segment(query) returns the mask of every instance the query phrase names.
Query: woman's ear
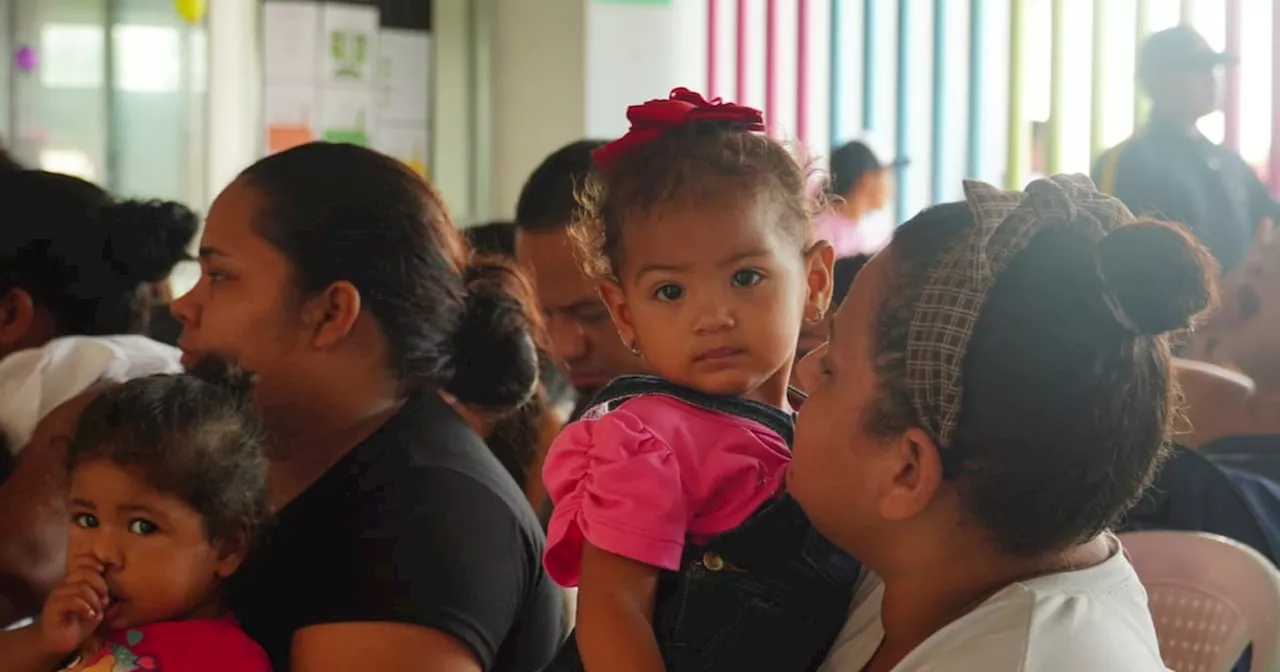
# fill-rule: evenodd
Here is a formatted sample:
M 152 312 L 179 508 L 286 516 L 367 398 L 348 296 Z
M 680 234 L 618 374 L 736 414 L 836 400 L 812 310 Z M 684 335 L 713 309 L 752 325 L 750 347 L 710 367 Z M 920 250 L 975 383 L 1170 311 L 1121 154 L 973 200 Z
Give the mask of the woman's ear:
M 807 287 L 808 291 L 805 308 L 805 319 L 815 322 L 822 319 L 830 305 L 833 291 L 833 279 L 834 249 L 828 241 L 820 240 L 809 247 L 805 254 Z
M 235 573 L 243 562 L 248 553 L 250 547 L 249 536 L 246 531 L 239 531 L 216 544 L 214 549 L 217 554 L 215 572 L 219 578 L 226 579 Z
M 361 297 L 358 289 L 348 281 L 340 281 L 334 283 L 306 302 L 303 309 L 303 323 L 310 327 L 313 334 L 312 338 L 314 346 L 320 349 L 332 347 L 352 332 L 361 309 Z
M 636 336 L 631 311 L 621 287 L 615 280 L 606 279 L 601 281 L 598 287 L 598 291 L 610 314 L 620 338 L 626 346 L 634 349 L 639 345 L 635 343 Z
M 22 341 L 31 330 L 36 317 L 36 310 L 33 298 L 28 291 L 18 288 L 12 288 L 0 297 L 0 345 L 15 345 Z
M 879 503 L 880 515 L 891 520 L 905 520 L 914 517 L 927 508 L 933 501 L 943 480 L 943 470 L 940 449 L 929 433 L 919 428 L 912 428 L 891 441 L 887 449 L 893 458 L 894 470 L 892 474 L 892 485 L 887 488 Z

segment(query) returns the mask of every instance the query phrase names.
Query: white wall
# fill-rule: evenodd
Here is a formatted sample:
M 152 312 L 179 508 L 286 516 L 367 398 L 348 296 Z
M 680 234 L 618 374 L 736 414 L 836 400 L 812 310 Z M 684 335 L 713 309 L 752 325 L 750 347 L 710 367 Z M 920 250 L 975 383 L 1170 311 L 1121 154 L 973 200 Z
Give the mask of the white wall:
M 490 216 L 497 218 L 511 217 L 524 180 L 545 156 L 564 144 L 584 137 L 615 138 L 627 131 L 626 108 L 647 99 L 665 97 L 673 87 L 684 86 L 700 91 L 706 88 L 706 4 L 704 0 L 673 0 L 665 6 L 576 0 L 493 0 L 490 64 L 492 131 L 490 190 Z
M 494 0 L 491 29 L 491 110 L 492 126 L 490 214 L 494 217 L 511 217 L 522 185 L 531 170 L 548 154 L 561 145 L 584 136 L 586 130 L 587 0 Z
M 207 164 L 207 196 L 211 200 L 244 169 L 258 158 L 262 132 L 261 92 L 260 7 L 260 0 L 218 0 L 210 3 L 207 15 L 209 79 L 207 102 L 208 133 L 206 150 Z
M 598 2 L 588 2 L 586 19 L 586 134 L 592 137 L 613 138 L 627 131 L 625 112 L 628 106 L 650 99 L 665 97 L 673 87 L 682 86 L 699 91 L 705 91 L 707 62 L 706 47 L 707 19 L 705 0 L 673 0 L 667 6 Z

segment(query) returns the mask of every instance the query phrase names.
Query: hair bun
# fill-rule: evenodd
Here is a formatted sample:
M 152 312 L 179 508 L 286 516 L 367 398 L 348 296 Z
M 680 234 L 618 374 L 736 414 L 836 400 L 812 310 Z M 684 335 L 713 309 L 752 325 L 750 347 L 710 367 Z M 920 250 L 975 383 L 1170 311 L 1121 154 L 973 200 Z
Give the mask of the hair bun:
M 1218 265 L 1206 248 L 1186 229 L 1180 225 L 1153 220 L 1141 220 L 1112 231 L 1101 240 L 1097 249 L 1099 267 L 1103 280 L 1134 328 L 1143 335 L 1157 335 L 1193 327 L 1201 315 L 1216 304 Z
M 193 211 L 176 202 L 153 200 L 149 201 L 124 201 L 107 206 L 102 213 L 103 224 L 107 233 L 104 256 L 116 274 L 130 284 L 157 282 L 167 277 L 177 263 L 190 259 L 188 249 L 198 230 L 198 217 Z
M 532 288 L 527 278 L 512 266 L 502 260 L 479 257 L 472 261 L 465 274 L 468 293 L 465 310 L 455 338 L 454 373 L 445 389 L 463 403 L 490 409 L 513 409 L 531 400 L 539 378 L 539 357 L 532 330 Z

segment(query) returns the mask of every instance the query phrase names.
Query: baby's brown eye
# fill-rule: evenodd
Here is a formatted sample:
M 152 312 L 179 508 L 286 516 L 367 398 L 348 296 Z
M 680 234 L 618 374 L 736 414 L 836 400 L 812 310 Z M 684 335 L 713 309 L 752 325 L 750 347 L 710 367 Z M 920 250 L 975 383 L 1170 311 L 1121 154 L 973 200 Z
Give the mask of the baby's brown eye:
M 658 287 L 654 292 L 655 298 L 664 301 L 677 301 L 683 297 L 684 290 L 680 285 L 672 284 L 665 284 Z
M 129 522 L 129 531 L 134 534 L 145 536 L 152 534 L 158 531 L 158 526 L 154 523 L 145 519 L 135 519 Z
M 763 275 L 758 271 L 751 269 L 745 269 L 735 272 L 732 278 L 732 282 L 735 287 L 743 288 L 755 286 L 763 279 Z

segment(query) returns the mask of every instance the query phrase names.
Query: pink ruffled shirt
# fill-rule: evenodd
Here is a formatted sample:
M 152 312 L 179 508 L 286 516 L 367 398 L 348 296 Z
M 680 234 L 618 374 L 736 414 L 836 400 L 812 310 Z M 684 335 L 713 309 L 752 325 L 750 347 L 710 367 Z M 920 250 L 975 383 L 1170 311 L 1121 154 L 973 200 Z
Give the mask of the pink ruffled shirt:
M 553 444 L 544 465 L 543 478 L 555 508 L 549 526 L 544 564 L 552 580 L 565 587 L 578 585 L 584 539 L 602 550 L 667 570 L 678 570 L 686 538 L 703 539 L 736 528 L 782 488 L 790 451 L 784 440 L 765 426 L 734 415 L 706 410 L 670 396 L 651 394 L 629 399 L 611 411 L 601 407 L 566 428 Z

